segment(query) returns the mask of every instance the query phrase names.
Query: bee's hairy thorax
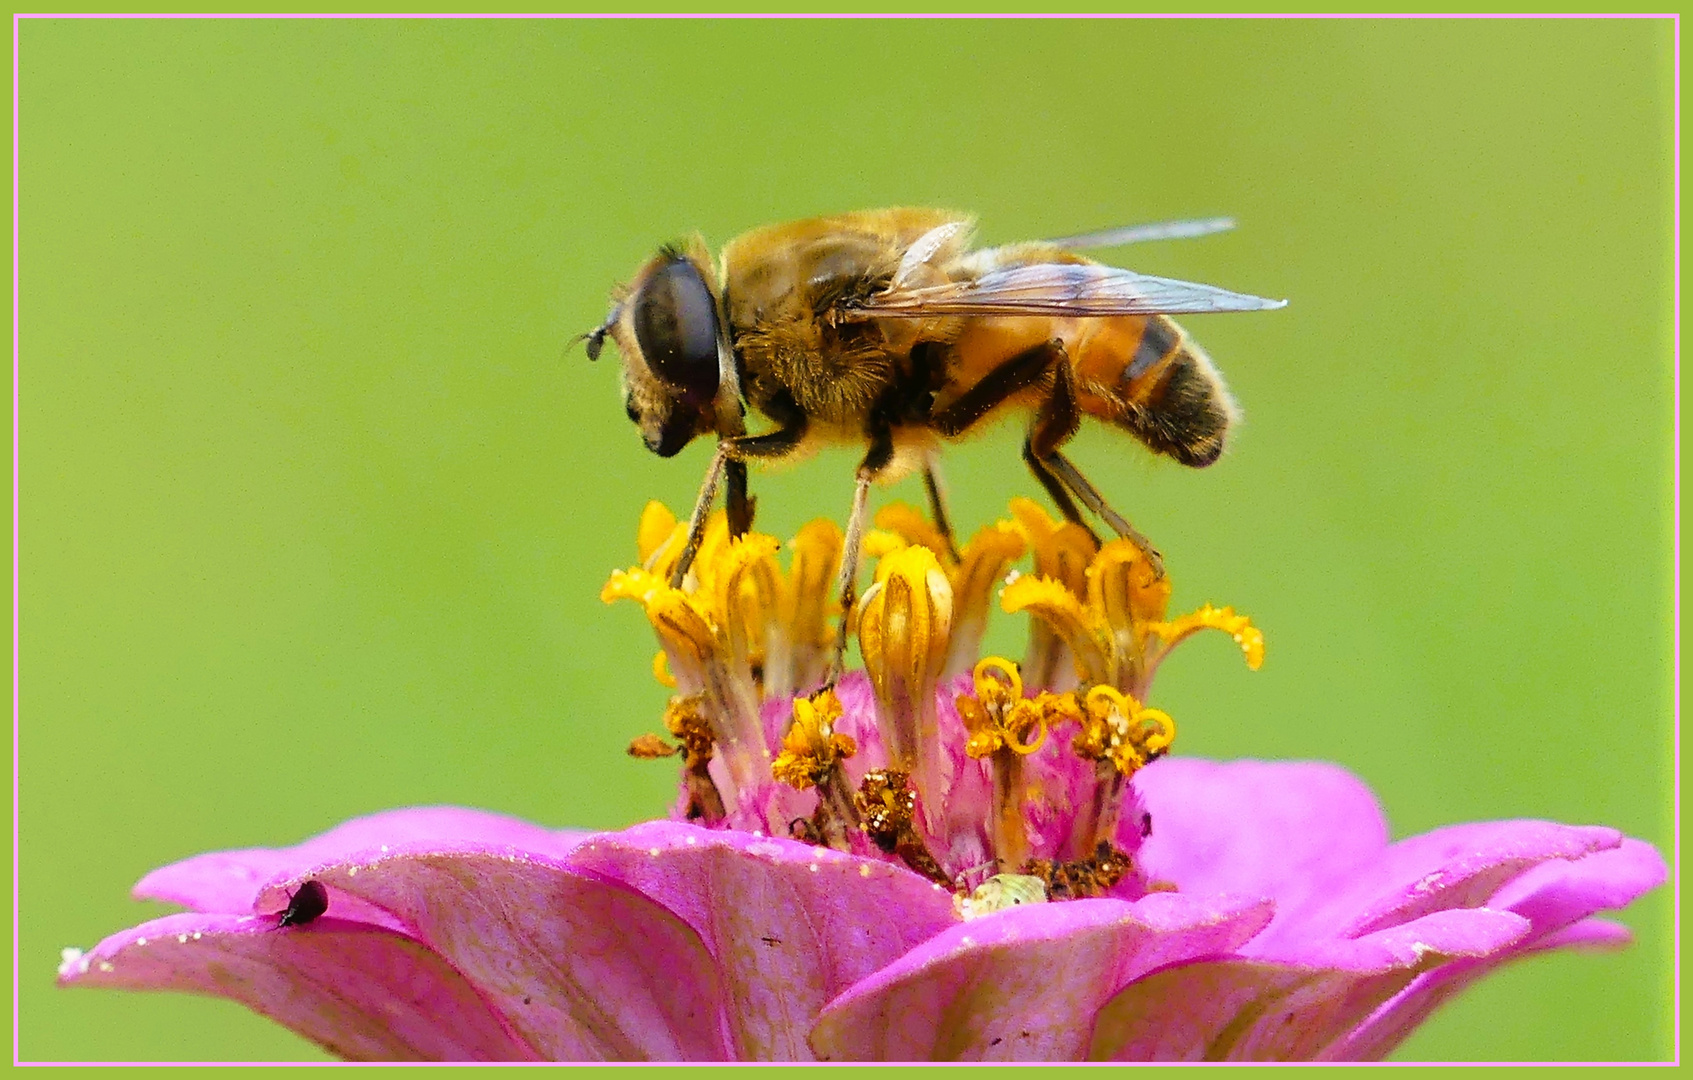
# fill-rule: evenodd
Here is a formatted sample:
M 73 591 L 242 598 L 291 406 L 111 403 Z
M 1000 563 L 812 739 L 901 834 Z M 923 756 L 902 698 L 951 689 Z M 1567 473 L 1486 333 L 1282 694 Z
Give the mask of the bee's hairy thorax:
M 887 236 L 868 231 L 837 231 L 829 235 L 774 238 L 768 243 L 743 243 L 725 252 L 723 292 L 731 339 L 741 374 L 743 395 L 751 406 L 771 416 L 790 402 L 822 425 L 851 427 L 880 404 L 896 408 L 901 420 L 921 420 L 913 416 L 912 349 L 917 342 L 914 325 L 845 317 L 853 305 L 887 288 L 897 267 L 900 248 L 889 244 Z

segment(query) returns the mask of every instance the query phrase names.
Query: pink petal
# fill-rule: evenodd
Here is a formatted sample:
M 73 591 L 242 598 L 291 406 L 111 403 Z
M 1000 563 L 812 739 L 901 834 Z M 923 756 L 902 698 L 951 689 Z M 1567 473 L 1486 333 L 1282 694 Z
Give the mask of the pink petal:
M 1235 957 L 1201 960 L 1156 972 L 1119 993 L 1097 1015 L 1089 1057 L 1095 1060 L 1141 1061 L 1158 1060 L 1309 1060 L 1317 1058 L 1425 970 L 1459 956 L 1483 955 L 1507 948 L 1528 932 L 1527 920 L 1505 913 L 1479 909 L 1438 913 L 1355 940 L 1322 942 L 1296 957 L 1249 959 Z
M 676 914 L 697 932 L 720 966 L 732 1030 L 734 1056 L 744 1060 L 811 1060 L 805 1037 L 824 1004 L 846 988 L 957 921 L 949 894 L 902 867 L 784 840 L 668 822 L 655 822 L 595 838 L 572 853 L 570 863 L 629 885 Z
M 59 984 L 194 992 L 233 999 L 311 1039 L 333 1053 L 352 1060 L 536 1060 L 536 1053 L 509 1029 L 461 974 L 420 944 L 380 928 L 328 918 L 284 930 L 254 916 L 179 914 L 156 920 L 107 938 L 85 956 L 67 958 Z
M 1626 839 L 1617 847 L 1596 852 L 1574 862 L 1552 861 L 1536 867 L 1501 889 L 1489 904 L 1515 913 L 1530 921 L 1531 931 L 1515 949 L 1454 964 L 1419 977 L 1351 1036 L 1340 1052 L 1353 1059 L 1379 1059 L 1394 1049 L 1440 1005 L 1474 982 L 1520 956 L 1561 947 L 1616 947 L 1632 937 L 1626 927 L 1587 917 L 1597 910 L 1620 909 L 1664 881 L 1668 870 L 1656 849 L 1640 840 Z
M 810 1037 L 813 1048 L 826 1060 L 1078 1060 L 1087 1050 L 1094 1016 L 1102 1005 L 1126 985 L 1150 971 L 1198 956 L 1231 952 L 1267 924 L 1273 912 L 1269 903 L 1161 892 L 1130 903 L 1105 898 L 1014 907 L 950 929 L 866 979 L 829 1004 Z
M 331 888 L 332 908 L 344 896 L 389 913 L 468 980 L 520 1035 L 547 1060 L 719 1060 L 728 1056 L 722 1034 L 722 996 L 714 964 L 695 933 L 658 905 L 623 886 L 575 870 L 559 860 L 506 848 L 496 852 L 477 840 L 455 851 L 450 844 L 409 844 L 412 850 L 316 868 L 309 875 Z M 268 906 L 296 882 L 278 882 L 261 894 L 257 903 Z
M 477 841 L 496 847 L 509 846 L 536 853 L 562 856 L 590 833 L 574 830 L 552 830 L 518 819 L 484 811 L 453 807 L 419 807 L 382 812 L 351 820 L 293 847 L 244 849 L 199 855 L 148 873 L 132 890 L 134 897 L 180 904 L 198 912 L 250 913 L 261 887 L 275 878 L 296 876 L 308 868 L 416 841 Z
M 1151 832 L 1140 852 L 1141 865 L 1149 880 L 1170 882 L 1187 892 L 1270 896 L 1277 902 L 1276 926 L 1296 921 L 1382 852 L 1388 841 L 1387 827 L 1373 793 L 1348 771 L 1326 763 L 1240 761 L 1223 763 L 1170 756 L 1136 773 L 1134 783 L 1151 817 Z
M 1589 918 L 1539 938 L 1523 949 L 1523 955 L 1548 951 L 1565 947 L 1580 949 L 1611 950 L 1625 947 L 1634 941 L 1633 931 L 1627 926 L 1606 919 Z
M 1510 910 L 1529 918 L 1539 935 L 1563 927 L 1598 911 L 1620 909 L 1667 879 L 1667 868 L 1661 855 L 1650 843 L 1626 838 L 1619 847 L 1593 853 L 1574 862 L 1559 860 L 1542 864 L 1509 884 L 1489 901 L 1489 906 Z
M 1355 936 L 1420 917 L 1435 910 L 1482 905 L 1505 884 L 1531 868 L 1552 859 L 1571 860 L 1621 844 L 1622 834 L 1609 828 L 1568 826 L 1548 822 L 1523 820 L 1464 824 L 1441 829 L 1397 842 L 1325 912 L 1343 936 Z M 1321 915 L 1312 923 L 1323 925 Z

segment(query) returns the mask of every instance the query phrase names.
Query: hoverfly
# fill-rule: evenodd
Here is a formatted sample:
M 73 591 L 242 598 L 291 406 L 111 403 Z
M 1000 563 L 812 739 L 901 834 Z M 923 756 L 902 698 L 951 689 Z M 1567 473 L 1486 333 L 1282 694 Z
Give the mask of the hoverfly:
M 1218 231 L 1233 225 L 1225 219 L 1165 223 L 985 249 L 970 248 L 971 218 L 946 210 L 899 208 L 851 213 L 756 229 L 727 243 L 715 263 L 701 238 L 660 249 L 615 296 L 607 320 L 582 338 L 595 359 L 609 334 L 622 356 L 625 409 L 653 453 L 671 457 L 697 436 L 715 434 L 719 442 L 692 514 L 689 538 L 671 584 L 681 585 L 725 475 L 730 529 L 737 534 L 751 527 L 746 462 L 794 457 L 828 441 L 865 445 L 846 532 L 838 595 L 850 613 L 870 486 L 921 468 L 936 525 L 952 544 L 937 468 L 938 447 L 1013 409 L 1032 415 L 1022 458 L 1066 518 L 1085 525 L 1078 502 L 1141 549 L 1161 575 L 1159 554 L 1061 452 L 1086 415 L 1126 430 L 1152 450 L 1195 468 L 1215 462 L 1239 413 L 1214 365 L 1169 314 L 1264 310 L 1286 303 L 1102 265 L 1076 251 Z M 774 423 L 769 431 L 748 435 L 743 422 L 748 406 Z

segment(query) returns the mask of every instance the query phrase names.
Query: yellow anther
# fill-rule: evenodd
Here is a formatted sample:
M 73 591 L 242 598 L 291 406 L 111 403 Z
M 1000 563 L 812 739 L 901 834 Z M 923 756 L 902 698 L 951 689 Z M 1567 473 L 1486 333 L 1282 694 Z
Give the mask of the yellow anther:
M 1002 657 L 988 656 L 978 662 L 973 671 L 973 681 L 978 697 L 986 700 L 988 696 L 1002 694 L 1014 701 L 1022 698 L 1023 688 L 1021 676 L 1016 664 Z M 997 678 L 990 676 L 995 672 L 999 673 Z

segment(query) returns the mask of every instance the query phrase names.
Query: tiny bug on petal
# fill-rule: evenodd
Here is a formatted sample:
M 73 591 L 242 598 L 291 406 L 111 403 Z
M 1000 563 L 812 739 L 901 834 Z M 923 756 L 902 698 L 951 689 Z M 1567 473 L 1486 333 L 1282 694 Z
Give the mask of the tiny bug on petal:
M 288 904 L 279 917 L 278 928 L 304 925 L 323 915 L 328 906 L 328 895 L 325 886 L 316 880 L 307 880 L 290 896 Z

